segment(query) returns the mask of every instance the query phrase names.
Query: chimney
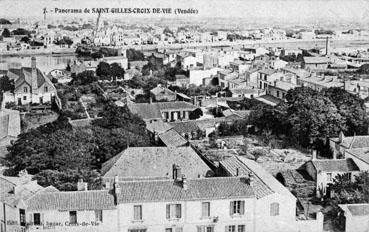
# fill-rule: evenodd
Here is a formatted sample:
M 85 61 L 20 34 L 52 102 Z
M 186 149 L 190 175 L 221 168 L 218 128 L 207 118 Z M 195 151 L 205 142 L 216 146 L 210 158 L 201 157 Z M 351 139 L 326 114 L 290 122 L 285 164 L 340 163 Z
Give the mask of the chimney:
M 312 160 L 316 160 L 317 158 L 317 152 L 314 148 L 312 151 Z
M 115 204 L 119 203 L 118 202 L 118 195 L 120 194 L 121 190 L 121 189 L 118 182 L 119 182 L 119 178 L 118 176 L 114 176 L 114 182 L 113 186 L 115 187 L 113 189 Z
M 87 191 L 88 189 L 88 185 L 87 183 L 82 180 L 84 179 L 79 179 L 77 183 L 77 190 L 80 191 Z
M 182 188 L 185 190 L 189 189 L 188 188 L 187 179 L 184 174 L 183 176 L 182 174 L 182 181 L 181 179 L 182 184 Z
M 106 190 L 110 190 L 110 188 L 111 186 L 109 181 L 108 180 L 105 184 L 105 188 Z
M 342 143 L 345 137 L 343 132 L 341 130 L 339 133 L 339 143 Z
M 179 165 L 173 164 L 173 178 L 174 180 L 178 180 L 180 179 L 182 175 L 181 174 L 181 169 Z
M 37 74 L 36 59 L 37 58 L 33 57 L 31 59 L 31 82 L 32 94 L 38 93 L 37 92 L 38 87 L 37 78 Z

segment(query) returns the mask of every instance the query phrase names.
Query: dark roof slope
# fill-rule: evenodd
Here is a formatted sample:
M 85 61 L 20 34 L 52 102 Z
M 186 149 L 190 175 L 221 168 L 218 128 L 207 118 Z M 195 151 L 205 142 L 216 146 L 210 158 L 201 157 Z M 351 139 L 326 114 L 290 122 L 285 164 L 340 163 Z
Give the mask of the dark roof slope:
M 88 210 L 107 209 L 111 209 L 115 208 L 113 195 L 106 190 L 99 190 L 95 191 L 84 191 L 62 192 L 52 192 L 36 194 L 28 203 L 28 210 L 32 211 L 49 210 L 58 210 L 62 211 L 71 210 Z
M 172 177 L 172 172 L 173 164 L 179 165 L 181 169 L 181 173 L 185 174 L 189 178 L 196 178 L 200 175 L 205 176 L 212 170 L 205 164 L 196 152 L 190 147 L 130 147 L 120 153 L 103 164 L 101 172 L 104 178 L 110 178 L 115 176 L 124 177 L 135 177 L 139 178 L 144 177 Z
M 162 201 L 166 202 L 177 201 L 203 200 L 210 199 L 226 199 L 249 198 L 254 198 L 254 193 L 252 188 L 245 178 L 233 177 L 216 177 L 211 178 L 187 179 L 187 189 L 184 189 L 179 181 L 168 180 L 148 181 L 137 181 L 120 183 L 121 192 L 118 196 L 118 203 L 137 202 L 155 202 Z
M 331 172 L 344 172 L 359 171 L 359 169 L 355 162 L 351 159 L 330 160 L 325 160 L 311 160 L 312 163 L 318 171 Z

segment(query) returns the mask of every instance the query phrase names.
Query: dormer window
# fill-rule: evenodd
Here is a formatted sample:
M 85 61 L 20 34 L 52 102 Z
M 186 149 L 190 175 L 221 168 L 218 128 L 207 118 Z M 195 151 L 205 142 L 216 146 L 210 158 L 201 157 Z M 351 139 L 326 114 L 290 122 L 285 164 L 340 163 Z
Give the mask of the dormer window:
M 44 88 L 44 92 L 48 92 L 48 86 L 45 86 Z
M 24 93 L 28 93 L 28 88 L 26 87 L 22 88 L 24 89 Z

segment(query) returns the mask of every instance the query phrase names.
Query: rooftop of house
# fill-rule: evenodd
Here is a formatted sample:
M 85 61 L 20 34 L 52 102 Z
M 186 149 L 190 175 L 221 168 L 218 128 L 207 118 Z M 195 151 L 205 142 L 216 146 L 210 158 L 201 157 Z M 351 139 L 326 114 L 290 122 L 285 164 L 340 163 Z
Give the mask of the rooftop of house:
M 291 89 L 293 89 L 299 86 L 297 85 L 289 82 L 283 81 L 275 81 L 274 86 L 273 85 L 269 87 L 274 88 L 272 87 L 278 88 L 282 90 L 287 91 Z
M 194 110 L 198 108 L 192 104 L 186 102 L 180 101 L 176 101 L 174 102 L 166 102 L 144 103 L 140 103 L 128 104 L 128 106 L 132 113 L 137 114 L 144 119 L 161 119 L 162 117 L 161 113 L 164 111 L 179 110 L 193 111 Z
M 175 93 L 167 88 L 166 87 L 158 86 L 150 90 L 150 94 L 151 93 L 155 95 L 175 95 Z
M 185 145 L 189 142 L 179 134 L 176 130 L 172 129 L 169 130 L 160 134 L 159 135 L 159 139 L 168 147 L 180 147 Z
M 303 60 L 304 58 L 304 63 L 309 64 L 324 64 L 329 62 L 329 58 L 325 57 L 315 57 L 311 56 L 313 57 L 304 57 Z
M 46 192 L 35 194 L 32 198 L 27 201 L 27 209 L 31 211 L 54 210 L 66 211 L 71 210 L 94 210 L 115 209 L 114 199 L 114 195 L 110 194 L 108 190 L 97 190 L 89 191 L 85 191 L 51 192 Z
M 311 77 L 300 78 L 301 81 L 319 85 L 323 86 L 327 88 L 334 87 L 343 87 L 344 85 L 344 83 L 335 76 L 309 76 Z
M 352 159 L 321 159 L 322 160 L 318 159 L 309 161 L 307 161 L 312 163 L 316 169 L 317 171 L 328 172 L 346 172 L 359 171 L 360 169 Z
M 365 204 L 340 204 L 339 206 L 343 211 L 348 212 L 353 216 L 360 216 L 358 217 L 364 216 L 368 216 L 369 214 L 369 204 L 363 203 Z
M 153 121 L 155 122 L 147 123 L 146 125 L 146 129 L 152 133 L 155 133 L 160 134 L 169 130 L 173 128 L 173 126 L 168 123 L 167 123 L 160 121 Z
M 295 198 L 289 191 L 270 174 L 266 171 L 258 164 L 256 162 L 246 158 L 237 156 L 232 156 L 224 159 L 219 162 L 222 167 L 232 176 L 237 176 L 248 175 L 251 173 L 254 178 L 252 185 L 256 198 L 262 198 L 271 194 L 276 193 L 290 197 Z
M 346 150 L 346 152 L 368 164 L 369 164 L 369 147 L 364 147 L 362 148 L 355 148 Z
M 12 69 L 14 68 L 9 69 L 7 74 L 9 77 L 10 78 L 15 80 L 15 89 L 16 89 L 22 85 L 24 83 L 26 83 L 31 86 L 32 82 L 32 68 L 30 67 L 21 67 L 18 69 Z M 37 86 L 40 87 L 46 82 L 51 83 L 51 81 L 37 68 L 36 67 L 37 82 Z
M 183 121 L 181 122 L 175 122 L 169 123 L 173 128 L 176 131 L 180 134 L 187 133 L 195 132 L 199 130 L 201 130 L 200 129 L 196 123 L 196 121 Z
M 255 197 L 254 191 L 247 178 L 243 177 L 214 177 L 210 178 L 187 179 L 185 184 L 186 188 L 183 187 L 183 182 L 180 180 L 178 181 L 168 180 L 129 181 L 120 183 L 121 191 L 118 195 L 118 203 L 150 202 L 156 202 L 165 201 L 163 202 L 180 201 L 218 199 L 230 199 L 251 198 Z
M 369 136 L 367 135 L 363 135 L 365 136 L 343 136 L 341 141 L 339 137 L 331 138 L 331 141 L 338 143 L 342 146 L 349 149 L 362 148 L 369 148 Z
M 196 178 L 200 175 L 203 176 L 207 176 L 212 172 L 208 166 L 204 163 L 196 152 L 190 147 L 129 147 L 103 164 L 101 172 L 104 177 L 113 177 L 117 175 L 120 177 L 171 177 L 172 175 L 173 164 L 179 165 L 183 174 L 190 178 Z
M 21 126 L 20 115 L 19 111 L 7 109 L 0 109 L 0 140 L 5 138 L 7 137 L 11 137 L 15 138 L 20 134 L 21 130 Z
M 262 74 L 269 75 L 271 75 L 277 71 L 278 70 L 272 69 L 264 69 L 257 71 Z

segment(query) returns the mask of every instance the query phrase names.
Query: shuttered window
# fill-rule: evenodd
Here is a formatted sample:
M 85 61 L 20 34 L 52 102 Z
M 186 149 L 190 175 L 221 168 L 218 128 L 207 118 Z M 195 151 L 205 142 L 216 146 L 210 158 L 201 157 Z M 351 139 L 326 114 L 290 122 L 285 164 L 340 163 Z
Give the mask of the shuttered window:
M 39 213 L 34 213 L 33 216 L 33 224 L 36 225 L 41 225 L 41 214 Z
M 103 222 L 103 211 L 101 210 L 95 210 L 95 221 L 98 222 Z
M 279 203 L 275 203 L 277 202 L 273 203 L 270 205 L 270 216 L 278 216 L 279 214 Z
M 245 201 L 234 201 L 230 202 L 230 215 L 244 215 L 245 211 Z
M 134 205 L 134 220 L 142 220 L 142 206 L 140 205 Z
M 202 202 L 202 217 L 210 217 L 210 202 Z
M 169 219 L 177 219 L 181 218 L 182 214 L 181 216 L 181 204 L 167 204 L 166 207 L 166 218 Z
M 225 232 L 245 232 L 245 225 L 230 225 L 228 226 L 225 227 Z
M 69 220 L 70 224 L 77 224 L 77 212 L 75 211 L 69 211 Z
M 205 225 L 201 226 L 197 226 L 197 232 L 214 232 L 214 226 L 212 225 Z

